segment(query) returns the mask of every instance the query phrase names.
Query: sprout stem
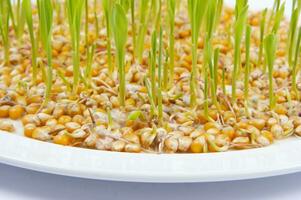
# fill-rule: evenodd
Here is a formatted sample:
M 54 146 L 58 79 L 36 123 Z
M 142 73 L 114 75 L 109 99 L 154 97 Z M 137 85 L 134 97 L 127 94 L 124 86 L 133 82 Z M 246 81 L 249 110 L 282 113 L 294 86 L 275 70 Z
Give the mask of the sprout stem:
M 123 106 L 125 105 L 125 75 L 125 50 L 126 52 L 125 46 L 127 41 L 128 29 L 128 23 L 127 19 L 126 14 L 123 8 L 120 4 L 116 4 L 113 6 L 112 13 L 112 25 L 114 38 L 116 49 L 116 54 L 118 66 L 119 87 L 119 95 L 120 105 Z
M 169 28 L 169 87 L 171 87 L 173 83 L 174 77 L 174 67 L 175 63 L 174 58 L 174 34 L 175 16 L 175 7 L 176 1 L 174 0 L 168 0 L 168 5 L 167 3 L 168 8 L 168 12 Z M 168 85 L 164 85 L 165 90 L 167 86 Z M 167 68 L 166 70 L 168 70 Z M 167 73 L 166 74 L 167 76 Z M 167 77 L 166 78 L 167 80 Z
M 250 50 L 251 36 L 251 32 L 252 30 L 250 25 L 247 25 L 246 32 L 245 40 L 246 52 L 246 62 L 245 66 L 244 83 L 244 95 L 245 103 L 246 115 L 249 116 L 249 111 L 248 107 L 249 101 L 248 103 L 249 89 L 249 82 L 250 64 Z
M 268 67 L 269 88 L 269 97 L 270 109 L 273 110 L 275 106 L 276 101 L 275 100 L 274 92 L 273 87 L 273 68 L 275 57 L 277 45 L 277 39 L 275 34 L 273 33 L 272 33 L 267 36 L 266 37 L 264 41 L 265 54 Z
M 33 22 L 32 15 L 31 0 L 23 0 L 23 9 L 25 12 L 25 16 L 27 24 L 30 37 L 32 53 L 32 71 L 33 81 L 35 84 L 37 77 L 37 70 L 38 72 L 37 65 L 37 46 L 34 33 Z
M 234 54 L 234 67 L 232 75 L 232 103 L 234 104 L 236 101 L 236 83 L 238 71 L 241 65 L 240 56 L 241 52 L 240 51 L 240 45 L 242 38 L 243 32 L 245 28 L 246 21 L 248 10 L 248 6 L 245 6 L 238 15 L 237 19 L 235 23 L 235 35 Z
M 263 10 L 261 15 L 260 30 L 260 41 L 259 48 L 258 59 L 257 64 L 259 67 L 262 62 L 263 47 L 263 43 L 265 31 L 266 18 L 267 12 L 267 8 Z
M 295 56 L 293 64 L 292 73 L 292 89 L 296 95 L 296 96 L 299 101 L 299 92 L 297 88 L 296 78 L 297 74 L 297 70 L 298 70 L 297 68 L 298 62 L 300 51 L 301 35 L 301 28 L 300 26 L 298 33 L 297 41 L 296 43 Z
M 104 13 L 105 17 L 106 29 L 107 39 L 106 37 L 107 47 L 107 54 L 109 74 L 112 75 L 112 74 L 114 70 L 114 66 L 112 62 L 111 44 L 111 18 L 112 6 L 111 0 L 104 0 L 102 1 L 103 5 Z

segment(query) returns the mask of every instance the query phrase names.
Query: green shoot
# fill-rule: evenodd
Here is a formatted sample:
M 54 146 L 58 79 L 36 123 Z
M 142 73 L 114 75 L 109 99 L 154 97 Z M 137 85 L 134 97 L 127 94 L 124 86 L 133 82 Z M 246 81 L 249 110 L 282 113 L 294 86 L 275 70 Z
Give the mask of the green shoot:
M 175 38 L 174 34 L 175 18 L 175 4 L 176 4 L 175 0 L 168 0 L 167 4 L 168 8 L 168 12 L 169 30 L 169 75 L 169 86 L 172 86 L 174 78 L 174 64 L 175 66 L 174 59 L 174 42 Z M 164 84 L 164 88 L 166 89 L 167 85 Z M 166 76 L 165 79 L 168 79 Z M 167 77 L 167 72 L 166 75 Z
M 35 36 L 34 32 L 32 15 L 31 0 L 23 0 L 23 9 L 25 13 L 25 17 L 29 33 L 30 37 L 32 53 L 32 59 L 31 57 L 32 66 L 32 70 L 33 82 L 35 82 L 37 78 L 37 70 L 38 72 L 37 65 L 37 45 Z
M 159 48 L 158 65 L 158 119 L 160 124 L 162 125 L 163 123 L 163 113 L 162 96 L 162 59 L 163 47 L 163 43 L 162 39 L 163 35 L 162 27 L 160 27 L 159 44 Z
M 265 29 L 266 22 L 267 8 L 263 10 L 261 15 L 260 28 L 260 38 L 259 51 L 257 65 L 259 66 L 261 64 L 262 60 L 263 48 L 263 44 Z
M 85 0 L 85 42 L 87 50 L 87 55 L 88 53 L 88 45 L 89 41 L 88 43 L 89 25 L 89 5 L 88 0 Z
M 107 37 L 106 39 L 107 43 L 107 54 L 109 74 L 111 75 L 113 73 L 114 69 L 114 67 L 112 63 L 111 43 L 111 19 L 112 5 L 112 1 L 110 0 L 103 0 L 102 3 L 102 4 L 104 11 L 106 27 L 106 31 Z
M 208 112 L 209 108 L 209 104 L 208 100 L 209 102 L 208 96 L 209 98 L 208 92 L 209 88 L 208 83 L 209 82 L 208 78 L 208 74 L 207 67 L 205 67 L 204 72 L 204 114 L 207 120 L 209 120 L 209 114 Z
M 275 102 L 276 104 L 273 88 L 273 67 L 276 53 L 277 43 L 277 39 L 275 34 L 273 33 L 272 33 L 267 36 L 266 37 L 264 41 L 265 54 L 268 67 L 269 88 L 269 97 L 270 109 L 273 110 L 275 106 Z
M 272 29 L 272 33 L 278 34 L 277 33 L 279 29 L 280 23 L 284 13 L 285 7 L 285 3 L 283 3 L 279 9 L 277 11 L 275 16 L 274 25 Z
M 67 0 L 66 2 L 68 17 L 69 25 L 69 29 L 71 37 L 72 50 L 73 68 L 73 93 L 76 94 L 77 92 L 78 87 L 80 79 L 80 53 L 79 49 L 80 45 L 80 34 L 81 16 L 83 8 L 84 2 L 85 1 L 74 2 L 76 1 L 71 0 Z
M 61 9 L 62 5 L 60 2 L 56 2 L 54 6 L 55 6 L 56 18 L 56 22 L 57 24 L 61 24 L 62 20 L 62 18 L 61 14 L 62 8 Z
M 287 44 L 288 50 L 288 62 L 290 67 L 292 67 L 293 63 L 294 53 L 296 48 L 297 30 L 298 23 L 300 14 L 300 9 L 299 4 L 297 8 L 296 5 L 296 0 L 294 0 L 293 3 L 292 8 L 291 19 L 289 27 L 288 46 Z M 300 0 L 297 2 L 301 2 Z
M 252 30 L 250 25 L 247 25 L 246 32 L 245 40 L 246 56 L 245 66 L 244 83 L 244 95 L 245 103 L 246 115 L 249 116 L 248 105 L 249 87 L 249 82 L 250 64 L 250 52 L 251 36 L 251 32 Z
M 95 0 L 94 3 L 94 12 L 95 26 L 95 31 L 96 41 L 99 37 L 99 20 L 97 14 L 97 1 Z
M 144 41 L 146 33 L 147 27 L 148 18 L 147 17 L 150 9 L 149 0 L 140 0 L 139 3 L 140 3 L 139 8 L 139 17 L 140 15 L 139 22 L 139 26 L 138 35 L 135 47 L 136 47 L 136 50 L 135 55 L 137 56 L 139 63 L 141 63 L 143 55 Z
M 218 21 L 219 23 L 220 19 L 221 16 L 224 3 L 224 0 L 218 0 L 216 6 L 216 11 L 215 16 L 216 14 L 215 19 L 215 28 L 214 26 L 215 30 L 218 25 Z
M 94 44 L 88 48 L 87 51 L 87 65 L 85 71 L 85 78 L 89 86 L 91 85 L 91 80 L 92 70 L 92 66 L 95 50 L 96 45 Z
M 58 69 L 57 71 L 57 75 L 60 77 L 64 84 L 65 85 L 66 85 L 69 91 L 72 90 L 72 85 L 69 83 L 64 74 L 61 70 Z
M 234 32 L 235 37 L 234 46 L 234 68 L 232 74 L 232 103 L 235 103 L 236 99 L 236 82 L 238 71 L 241 65 L 240 56 L 241 53 L 240 48 L 242 37 L 246 24 L 247 15 L 248 11 L 248 6 L 245 6 L 238 15 L 237 19 L 235 23 Z
M 118 66 L 119 84 L 119 95 L 120 105 L 123 106 L 125 105 L 125 52 L 126 51 L 125 46 L 127 41 L 128 31 L 128 23 L 127 19 L 126 14 L 122 6 L 118 4 L 113 5 L 112 14 L 112 27 L 114 38 L 116 49 L 116 54 Z
M 238 0 L 236 1 L 235 10 L 235 19 L 237 19 L 244 8 L 248 3 L 248 0 Z
M 135 110 L 137 111 L 133 111 L 128 115 L 127 119 L 133 121 L 137 120 L 139 117 L 143 115 L 142 111 L 140 110 Z
M 295 57 L 293 62 L 292 71 L 292 89 L 295 93 L 298 100 L 299 100 L 299 92 L 297 88 L 296 80 L 297 70 L 298 61 L 300 53 L 301 34 L 301 27 L 300 27 L 298 32 L 297 43 L 296 41 Z
M 226 89 L 225 76 L 225 69 L 223 66 L 222 71 L 222 90 L 224 95 L 226 95 Z
M 158 1 L 158 3 L 159 4 L 157 5 L 156 4 L 156 9 L 155 12 L 156 10 L 155 17 L 156 15 L 155 22 L 155 28 L 159 33 L 159 30 L 161 25 L 161 21 L 162 15 L 161 17 L 162 7 L 162 2 L 161 2 L 162 0 L 153 0 L 156 2 Z
M 51 89 L 52 85 L 52 53 L 51 40 L 52 30 L 53 12 L 52 3 L 51 5 L 51 0 L 37 0 L 38 9 L 39 15 L 39 22 L 41 42 L 45 52 L 46 52 L 47 58 L 47 74 L 46 79 L 47 79 L 46 84 L 45 97 L 44 104 L 45 106 L 48 102 L 50 98 Z
M 9 50 L 10 46 L 9 37 L 9 27 L 10 15 L 8 1 L 10 0 L 6 1 L 2 0 L 1 2 L 0 0 L 0 33 L 2 38 L 2 42 L 4 47 L 4 61 L 7 65 L 9 62 L 9 54 L 10 54 Z
M 167 89 L 169 78 L 168 80 L 169 76 L 169 66 L 170 68 L 169 57 L 168 52 L 165 52 L 165 56 L 163 72 L 163 89 L 165 90 Z
M 21 0 L 18 0 L 17 3 L 16 12 L 17 28 L 17 37 L 19 41 L 20 41 L 20 40 L 22 36 L 24 31 L 25 19 L 25 14 L 23 9 L 22 8 L 22 4 Z
M 270 15 L 268 22 L 268 28 L 270 28 L 272 23 L 272 21 L 276 12 L 279 10 L 280 5 L 281 1 L 280 3 L 281 0 L 274 0 L 273 8 Z
M 135 0 L 130 0 L 130 5 L 131 21 L 132 41 L 133 53 L 132 51 L 133 55 L 133 59 L 135 62 L 135 57 L 136 41 L 136 30 L 135 15 Z
M 149 79 L 145 77 L 144 82 L 145 86 L 147 89 L 147 93 L 149 98 L 150 104 L 150 112 L 152 118 L 155 114 L 156 116 L 156 108 L 153 94 L 152 92 L 151 83 Z
M 192 36 L 191 35 L 192 45 L 192 68 L 190 80 L 190 102 L 191 106 L 195 106 L 196 105 L 196 101 L 197 95 L 196 97 L 197 90 L 196 92 L 197 79 L 196 81 L 197 73 L 197 47 L 199 34 L 201 27 L 203 19 L 203 17 L 207 9 L 207 6 L 209 1 L 189 0 L 188 1 L 188 9 L 191 26 Z
M 156 94 L 156 73 L 155 75 L 156 69 L 156 63 L 157 45 L 157 37 L 156 30 L 154 30 L 151 37 L 151 51 L 149 55 L 150 55 L 150 64 L 149 73 L 151 84 L 151 88 L 152 94 Z M 155 102 L 157 101 L 155 100 L 154 100 Z M 155 96 L 154 97 L 155 99 Z

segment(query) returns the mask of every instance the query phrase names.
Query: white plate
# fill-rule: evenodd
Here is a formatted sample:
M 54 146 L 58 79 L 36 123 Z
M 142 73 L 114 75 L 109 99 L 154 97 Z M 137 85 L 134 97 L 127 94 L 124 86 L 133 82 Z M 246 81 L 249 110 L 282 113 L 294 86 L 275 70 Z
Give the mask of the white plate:
M 200 154 L 174 154 L 172 155 L 136 154 L 109 152 L 61 146 L 30 139 L 14 134 L 5 133 L 0 131 L 0 162 L 15 166 L 39 171 L 71 176 L 95 179 L 126 181 L 155 182 L 196 182 L 219 181 L 245 179 L 264 177 L 291 173 L 301 171 L 301 140 L 297 138 L 291 138 L 277 142 L 277 143 L 265 148 L 220 153 Z M 251 9 L 260 9 L 268 6 L 272 7 L 272 1 L 261 1 L 249 0 Z M 235 1 L 225 1 L 233 6 Z M 286 9 L 290 11 L 289 4 Z M 23 130 L 18 130 L 19 134 Z M 291 0 L 286 2 L 290 4 Z
M 301 171 L 301 139 L 295 138 L 286 139 L 270 146 L 264 148 L 220 153 L 198 154 L 164 154 L 160 155 L 150 154 L 135 154 L 110 152 L 69 147 L 62 146 L 30 139 L 17 135 L 0 132 L 0 162 L 15 166 L 39 171 L 71 176 L 95 179 L 126 181 L 153 182 L 199 182 L 218 181 L 246 179 L 286 174 Z

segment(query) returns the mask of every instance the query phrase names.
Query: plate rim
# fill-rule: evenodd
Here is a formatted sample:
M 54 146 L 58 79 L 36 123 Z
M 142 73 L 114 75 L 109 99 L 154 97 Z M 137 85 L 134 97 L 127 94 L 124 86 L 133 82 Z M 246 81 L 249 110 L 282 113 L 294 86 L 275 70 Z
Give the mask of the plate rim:
M 144 162 L 150 159 L 168 160 L 173 161 L 192 161 L 193 163 L 199 163 L 199 159 L 209 160 L 213 157 L 217 158 L 213 163 L 226 157 L 235 157 L 240 156 L 244 157 L 249 155 L 254 156 L 266 151 L 273 152 L 281 150 L 280 146 L 289 146 L 296 141 L 299 150 L 301 151 L 301 140 L 295 139 L 288 139 L 284 140 L 279 143 L 267 147 L 255 149 L 225 152 L 200 154 L 143 154 L 112 152 L 57 145 L 7 133 L 0 133 L 0 163 L 36 171 L 60 175 L 92 179 L 116 181 L 137 182 L 168 183 L 204 182 L 211 182 L 237 180 L 260 178 L 293 173 L 301 171 L 301 159 L 300 155 L 296 163 L 279 166 L 261 168 L 260 172 L 255 166 L 253 170 L 247 169 L 242 169 L 230 171 L 226 168 L 221 167 L 219 171 L 208 171 L 207 175 L 199 171 L 194 174 L 179 172 L 172 171 L 174 165 L 167 166 L 172 170 L 165 174 L 161 171 L 155 171 L 152 173 L 146 173 L 147 171 L 137 169 L 123 169 L 117 170 L 118 166 L 112 164 L 114 169 L 102 168 L 95 170 L 89 171 L 89 167 L 75 166 L 71 166 L 67 169 L 65 164 L 59 163 L 47 165 L 48 161 L 44 162 L 40 160 L 26 160 L 21 156 L 14 155 L 11 151 L 17 143 L 21 152 L 29 146 L 34 146 L 34 149 L 23 151 L 24 155 L 29 154 L 34 157 L 38 154 L 42 152 L 45 157 L 50 157 L 59 152 L 63 152 L 63 156 L 70 154 L 72 158 L 80 160 L 82 157 L 76 157 L 76 154 L 85 155 L 97 155 L 99 158 L 108 160 L 122 158 L 120 167 L 127 164 L 127 160 L 136 159 Z M 41 152 L 34 152 L 34 150 L 40 148 Z M 94 162 L 91 157 L 90 163 Z M 155 165 L 159 165 L 157 162 Z

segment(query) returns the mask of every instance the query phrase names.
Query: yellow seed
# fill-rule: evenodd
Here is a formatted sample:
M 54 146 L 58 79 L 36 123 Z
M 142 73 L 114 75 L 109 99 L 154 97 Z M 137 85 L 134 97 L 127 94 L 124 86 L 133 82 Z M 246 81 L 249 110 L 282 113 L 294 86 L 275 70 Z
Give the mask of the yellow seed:
M 182 136 L 178 138 L 178 147 L 179 151 L 186 152 L 190 147 L 192 143 L 192 138 L 188 136 Z
M 192 153 L 202 153 L 204 149 L 204 145 L 206 144 L 206 140 L 205 140 L 204 136 L 200 136 L 198 137 L 194 140 L 193 141 L 191 145 L 190 149 Z
M 127 133 L 122 136 L 125 140 L 126 140 L 132 143 L 134 143 L 139 144 L 140 142 L 139 138 L 136 134 L 132 133 Z
M 49 136 L 50 129 L 51 128 L 47 127 L 43 126 L 45 127 L 38 127 L 34 130 L 32 134 L 32 138 L 44 141 L 51 139 L 50 134 Z
M 123 151 L 126 145 L 127 144 L 123 141 L 117 140 L 118 141 L 114 141 L 112 144 L 112 151 L 116 151 L 120 152 Z
M 271 132 L 275 138 L 281 138 L 281 136 L 282 136 L 284 131 L 283 130 L 283 129 L 280 125 L 276 124 L 274 124 L 271 128 Z
M 220 133 L 220 131 L 216 128 L 211 128 L 206 131 L 207 134 L 216 135 Z
M 10 118 L 15 120 L 21 118 L 24 112 L 24 108 L 20 105 L 16 105 L 12 107 L 9 109 L 9 116 Z
M 10 106 L 8 105 L 4 105 L 0 107 L 0 118 L 7 118 L 9 116 L 9 112 Z
M 177 152 L 179 144 L 177 139 L 173 137 L 170 137 L 166 139 L 164 143 L 164 145 L 166 149 L 167 152 Z
M 265 120 L 263 119 L 253 119 L 249 121 L 249 124 L 255 126 L 257 129 L 262 130 L 265 126 Z
M 278 123 L 276 119 L 274 118 L 269 118 L 267 122 L 267 126 L 270 127 L 271 127 L 276 124 Z
M 27 106 L 26 106 L 25 110 L 27 111 L 25 112 L 29 114 L 33 114 L 37 113 L 38 109 L 39 111 L 40 105 L 38 104 L 32 103 L 34 104 L 31 104 Z
M 216 123 L 212 122 L 207 122 L 204 126 L 204 128 L 206 131 L 212 128 L 216 128 Z
M 63 125 L 71 121 L 72 119 L 70 116 L 66 115 L 61 115 L 63 116 L 59 117 L 58 122 L 59 124 L 63 124 Z
M 125 152 L 136 153 L 137 153 L 141 152 L 141 148 L 139 144 L 129 143 L 130 144 L 126 144 L 125 147 Z
M 56 144 L 65 145 L 69 145 L 71 144 L 73 139 L 67 134 L 59 134 L 55 136 L 54 135 L 53 142 Z
M 82 115 L 75 115 L 74 117 L 73 115 L 72 121 L 77 123 L 81 125 L 83 124 L 84 118 Z
M 282 115 L 286 115 L 287 113 L 287 109 L 284 105 L 280 104 L 277 104 L 274 110 L 277 114 Z
M 271 144 L 274 140 L 274 137 L 272 133 L 271 132 L 266 130 L 262 130 L 261 133 L 262 135 L 269 139 L 269 140 Z
M 69 122 L 65 123 L 66 130 L 71 133 L 72 132 L 75 130 L 80 128 L 80 125 L 78 123 L 74 122 Z
M 9 132 L 14 132 L 15 130 L 15 129 L 12 123 L 7 120 L 0 120 L 0 130 L 6 131 Z
M 234 128 L 230 126 L 226 126 L 228 127 L 224 127 L 221 131 L 222 134 L 229 137 L 230 141 L 231 140 L 234 138 L 235 132 Z
M 33 132 L 36 128 L 36 125 L 31 123 L 29 123 L 25 125 L 24 128 L 24 135 L 27 137 L 32 137 Z

